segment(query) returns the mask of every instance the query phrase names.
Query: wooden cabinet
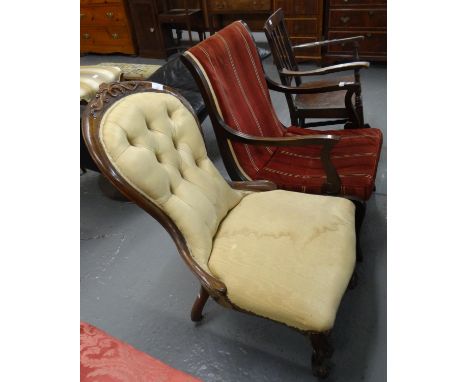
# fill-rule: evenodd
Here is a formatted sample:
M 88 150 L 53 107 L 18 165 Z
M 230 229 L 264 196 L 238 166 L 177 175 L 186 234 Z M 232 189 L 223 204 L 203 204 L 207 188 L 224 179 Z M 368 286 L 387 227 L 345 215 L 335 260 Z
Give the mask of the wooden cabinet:
M 323 0 L 273 0 L 273 10 L 280 8 L 284 9 L 285 21 L 292 44 L 294 45 L 321 40 L 323 31 L 323 8 L 324 4 Z M 297 61 L 312 60 L 321 60 L 321 53 L 319 48 L 307 49 L 303 49 L 296 55 Z
M 237 20 L 241 19 L 246 22 L 252 31 L 263 31 L 263 27 L 266 20 L 272 12 L 272 4 L 273 0 L 204 0 L 204 7 L 205 19 L 211 33 Z
M 220 11 L 224 13 L 231 11 L 236 12 L 244 12 L 246 13 L 260 11 L 271 11 L 271 0 L 239 0 L 235 1 L 229 0 L 208 0 L 208 7 L 209 11 L 213 12 Z
M 160 1 L 156 0 L 128 0 L 129 8 L 132 21 L 139 50 L 139 55 L 143 57 L 158 58 L 167 58 L 165 46 L 169 46 L 171 37 L 169 30 L 161 28 L 158 21 L 158 16 L 162 9 L 162 5 Z
M 342 38 L 360 35 L 365 36 L 365 40 L 360 43 L 360 57 L 367 60 L 376 61 L 386 61 L 387 11 L 387 0 L 327 0 L 325 16 L 326 26 L 326 38 L 331 39 Z M 341 45 L 331 45 L 325 55 L 327 59 L 332 61 L 339 60 L 342 56 L 351 54 L 352 46 L 343 44 Z
M 123 0 L 80 0 L 80 33 L 81 37 L 80 52 L 109 53 L 119 52 L 129 54 L 135 54 L 136 50 L 134 46 L 132 32 Z

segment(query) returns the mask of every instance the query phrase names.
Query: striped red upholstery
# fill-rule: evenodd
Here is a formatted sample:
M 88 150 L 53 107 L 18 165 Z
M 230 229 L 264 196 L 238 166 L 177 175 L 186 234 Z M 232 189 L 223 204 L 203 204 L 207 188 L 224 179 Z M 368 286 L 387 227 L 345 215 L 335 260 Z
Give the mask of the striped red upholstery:
M 236 130 L 257 136 L 283 136 L 284 127 L 277 118 L 272 105 L 263 70 L 255 45 L 250 34 L 241 22 L 234 22 L 208 39 L 203 41 L 190 49 L 189 51 L 201 64 L 208 77 L 217 99 L 222 117 L 227 124 Z M 233 143 L 233 149 L 242 167 L 251 178 L 267 163 L 275 149 L 273 148 Z
M 131 346 L 111 336 L 91 325 L 87 323 L 80 322 L 80 382 L 201 382 L 200 380 L 166 365 L 144 353 L 137 350 Z
M 382 141 L 382 134 L 379 129 L 365 128 L 366 129 L 339 130 L 329 131 L 333 134 L 340 136 L 340 140 L 331 151 L 331 160 L 338 172 L 340 178 L 342 195 L 353 195 L 366 200 L 372 195 Z M 303 146 L 301 147 L 278 147 L 268 163 L 257 173 L 256 179 L 268 179 L 276 183 L 279 188 L 295 191 L 310 193 L 320 193 L 322 185 L 326 178 L 320 158 L 321 146 Z M 285 131 L 285 136 L 323 134 L 323 131 L 317 131 L 294 127 L 290 127 Z
M 286 129 L 278 119 L 272 105 L 262 66 L 253 40 L 250 33 L 242 22 L 236 21 L 188 51 L 198 62 L 210 85 L 220 113 L 226 123 L 233 129 L 256 136 L 281 137 L 286 135 L 323 134 L 325 131 L 315 131 L 292 127 Z M 325 175 L 320 159 L 320 146 L 292 147 L 263 147 L 236 143 L 232 143 L 232 153 L 246 177 L 252 179 L 267 179 L 276 183 L 280 188 L 310 193 L 320 193 L 325 179 Z M 341 191 L 342 195 L 351 195 L 368 200 L 373 190 L 382 141 L 382 134 L 379 129 L 362 129 L 336 130 L 325 132 L 342 136 L 332 151 L 332 161 L 339 174 L 342 184 Z

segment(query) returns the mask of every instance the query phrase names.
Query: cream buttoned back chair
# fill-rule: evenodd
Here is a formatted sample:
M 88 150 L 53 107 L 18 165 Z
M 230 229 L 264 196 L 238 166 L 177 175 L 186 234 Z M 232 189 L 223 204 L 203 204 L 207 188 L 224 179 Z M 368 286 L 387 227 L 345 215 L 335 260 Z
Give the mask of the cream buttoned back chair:
M 313 348 L 312 364 L 315 374 L 324 377 L 329 371 L 326 360 L 333 353 L 327 339 L 334 322 L 341 299 L 352 278 L 355 264 L 355 208 L 353 203 L 343 198 L 305 194 L 275 189 L 275 185 L 268 181 L 226 182 L 208 157 L 199 124 L 189 104 L 171 89 L 149 82 L 120 82 L 101 86 L 96 98 L 88 104 L 83 117 L 83 133 L 91 154 L 104 175 L 123 193 L 160 222 L 173 238 L 182 257 L 202 285 L 193 307 L 191 317 L 193 321 L 201 321 L 203 308 L 209 296 L 223 306 L 266 318 L 285 324 L 309 335 Z

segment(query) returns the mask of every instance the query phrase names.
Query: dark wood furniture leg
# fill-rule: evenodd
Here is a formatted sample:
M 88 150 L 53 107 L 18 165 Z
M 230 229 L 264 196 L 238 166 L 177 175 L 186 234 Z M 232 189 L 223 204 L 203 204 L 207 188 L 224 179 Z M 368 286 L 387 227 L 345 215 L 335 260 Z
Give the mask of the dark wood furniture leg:
M 354 203 L 356 208 L 355 217 L 356 240 L 356 258 L 358 262 L 362 262 L 363 261 L 363 257 L 361 248 L 360 243 L 360 232 L 361 228 L 365 215 L 366 210 L 366 206 L 365 202 L 354 200 L 353 199 L 353 203 Z
M 320 378 L 325 378 L 329 375 L 330 367 L 325 364 L 326 360 L 333 355 L 333 348 L 329 341 L 329 333 L 310 333 L 310 339 L 313 349 L 311 360 L 313 373 L 316 376 Z
M 197 322 L 201 321 L 203 317 L 202 312 L 205 305 L 209 296 L 208 292 L 207 292 L 203 286 L 202 287 L 201 285 L 200 290 L 194 303 L 191 312 L 191 320 L 195 322 Z

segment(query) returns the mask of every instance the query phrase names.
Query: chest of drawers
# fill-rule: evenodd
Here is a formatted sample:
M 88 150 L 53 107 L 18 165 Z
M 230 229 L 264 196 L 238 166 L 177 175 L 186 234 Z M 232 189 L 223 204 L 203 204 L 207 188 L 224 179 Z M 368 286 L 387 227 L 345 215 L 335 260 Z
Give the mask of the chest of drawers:
M 366 38 L 360 44 L 359 52 L 361 58 L 373 61 L 386 61 L 387 43 L 387 0 L 327 0 L 325 13 L 326 31 L 326 39 L 344 38 L 362 34 Z M 346 55 L 352 54 L 351 45 L 331 45 L 325 55 L 327 59 L 332 61 Z
M 274 11 L 282 7 L 285 17 L 285 21 L 289 36 L 293 45 L 317 41 L 321 39 L 323 30 L 323 0 L 273 0 Z M 319 48 L 313 48 L 311 49 L 301 49 L 300 54 L 296 55 L 297 61 L 312 60 L 321 60 L 321 53 Z
M 136 52 L 133 40 L 132 32 L 126 10 L 123 0 L 80 0 L 80 33 L 81 37 L 80 48 L 80 52 L 109 53 L 117 52 L 129 54 L 135 54 Z

